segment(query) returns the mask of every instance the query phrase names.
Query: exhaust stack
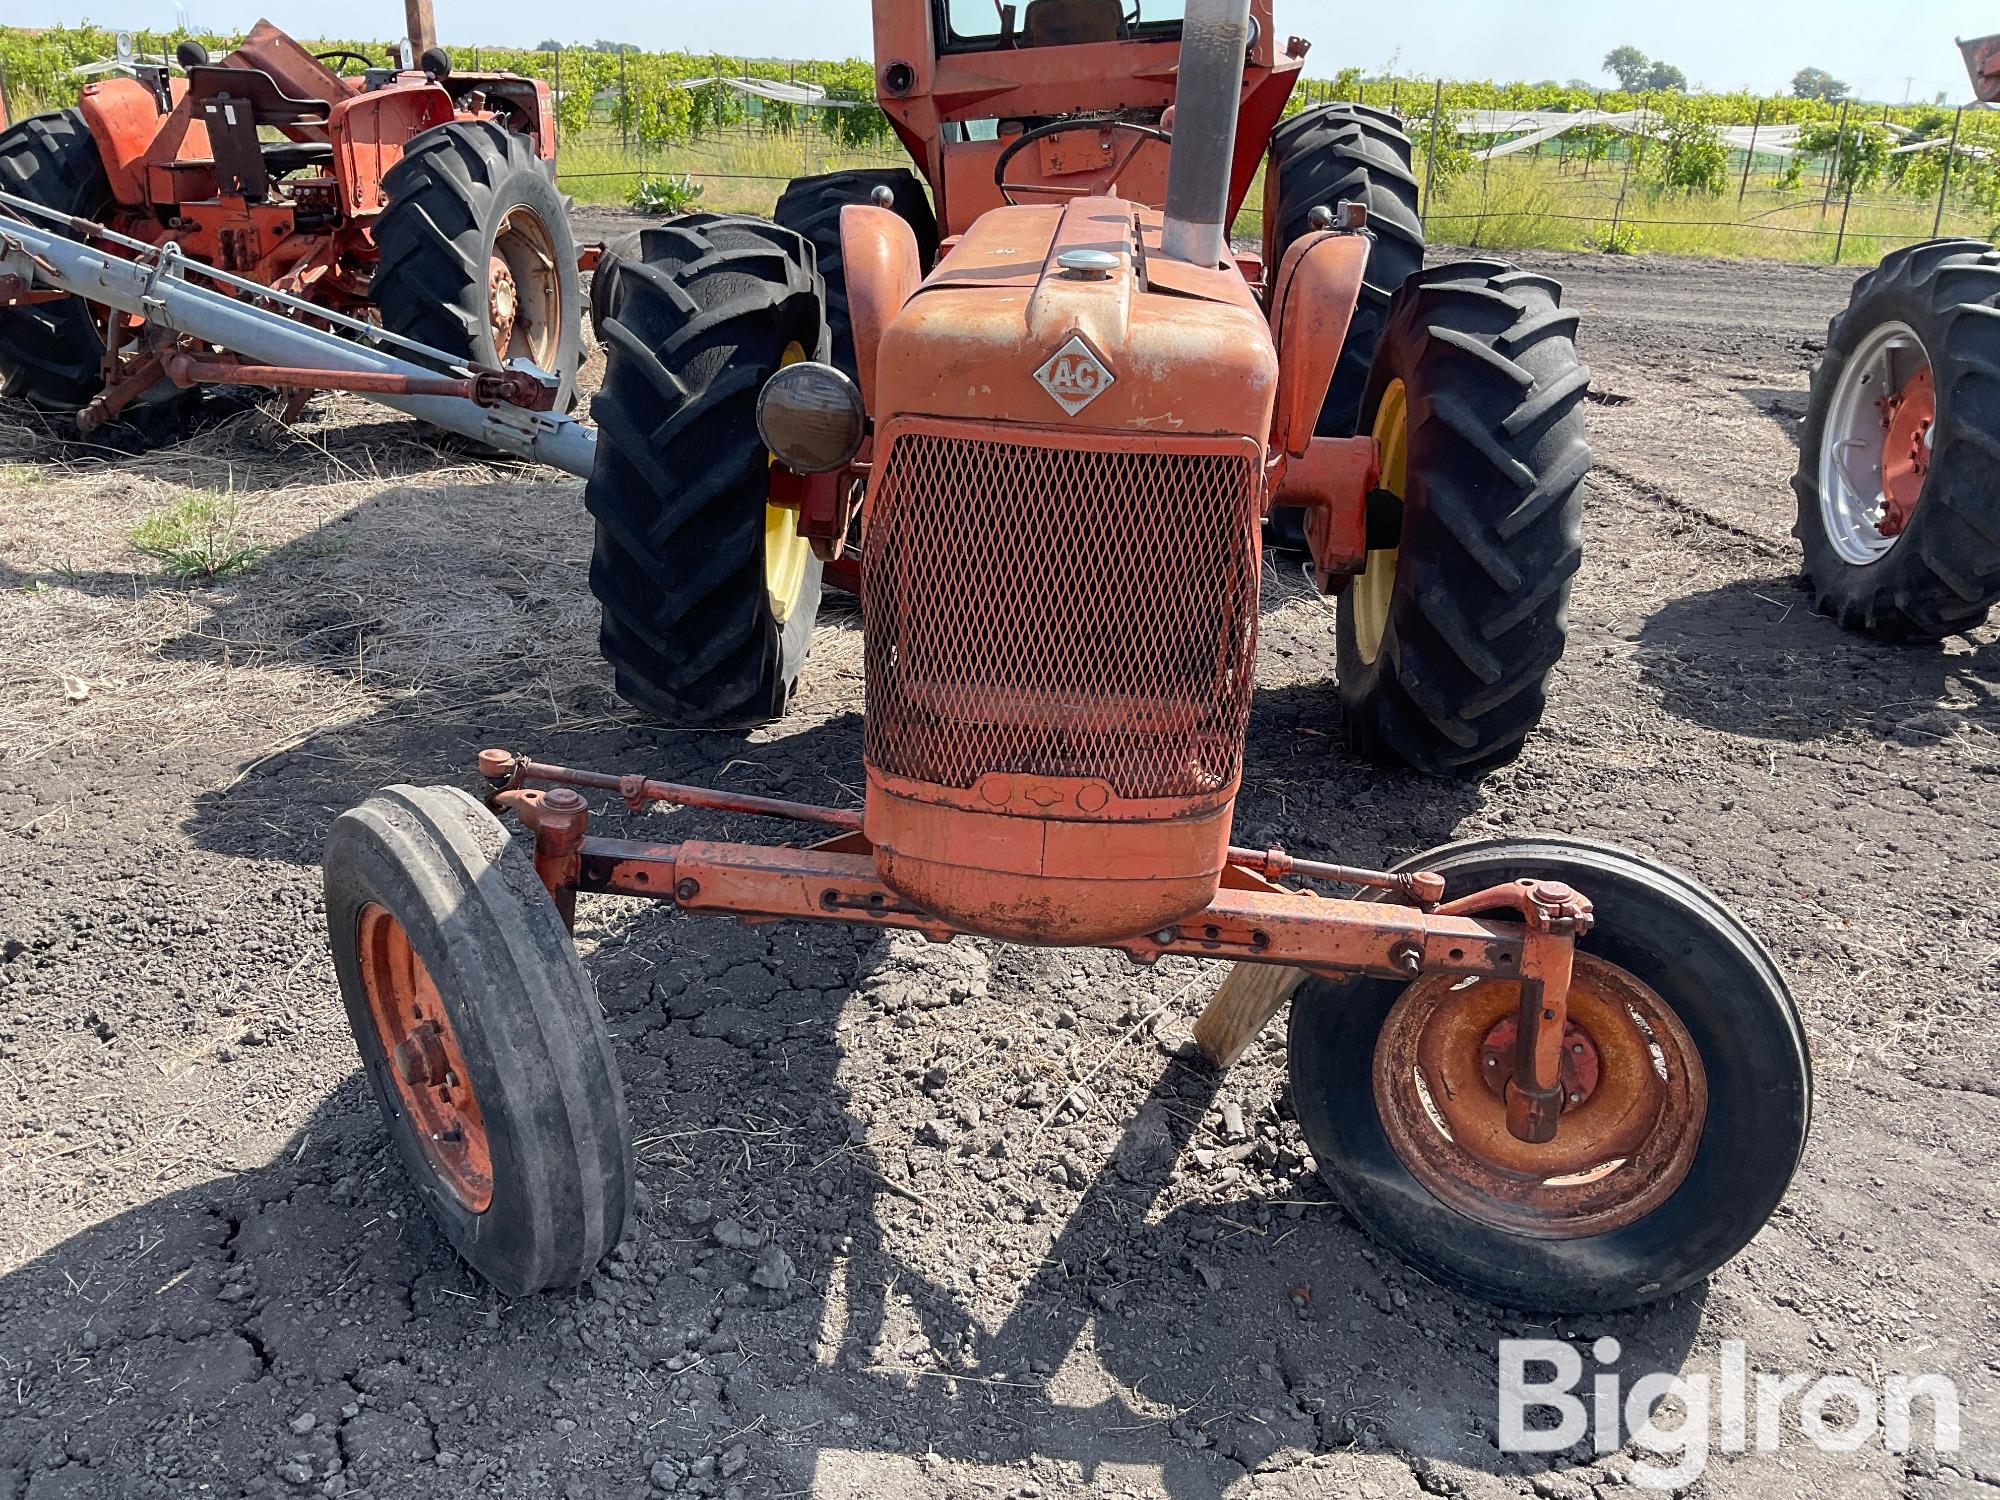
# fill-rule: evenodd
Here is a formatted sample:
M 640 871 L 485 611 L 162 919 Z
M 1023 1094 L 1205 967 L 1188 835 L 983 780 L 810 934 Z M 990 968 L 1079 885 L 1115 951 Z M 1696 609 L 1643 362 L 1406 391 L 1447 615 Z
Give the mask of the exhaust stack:
M 1250 0 L 1188 0 L 1184 16 L 1165 209 L 1163 248 L 1167 256 L 1210 268 L 1222 264 L 1227 248 L 1228 191 L 1249 38 Z

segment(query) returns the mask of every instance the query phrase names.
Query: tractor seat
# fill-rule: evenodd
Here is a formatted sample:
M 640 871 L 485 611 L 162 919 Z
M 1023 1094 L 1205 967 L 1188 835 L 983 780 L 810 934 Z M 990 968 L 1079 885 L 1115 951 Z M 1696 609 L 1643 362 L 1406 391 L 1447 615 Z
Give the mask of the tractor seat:
M 1032 47 L 1077 45 L 1119 41 L 1126 35 L 1123 0 L 1031 0 L 1024 17 L 1025 45 Z
M 309 168 L 329 164 L 333 156 L 333 148 L 330 142 L 296 142 L 282 141 L 261 143 L 261 155 L 268 172 L 274 176 L 283 176 Z
M 329 119 L 331 107 L 325 100 L 297 98 L 284 93 L 271 74 L 261 69 L 215 65 L 198 65 L 188 70 L 189 92 L 200 102 L 227 96 L 230 100 L 249 103 L 257 124 L 279 127 L 302 124 L 323 124 Z

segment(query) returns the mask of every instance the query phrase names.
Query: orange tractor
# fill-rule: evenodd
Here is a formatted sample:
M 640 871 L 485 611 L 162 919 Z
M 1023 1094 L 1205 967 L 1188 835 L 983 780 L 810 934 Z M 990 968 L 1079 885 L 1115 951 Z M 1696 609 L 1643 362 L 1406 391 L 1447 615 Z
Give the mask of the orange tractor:
M 1825 356 L 1815 368 L 1796 478 L 1797 525 L 1816 606 L 1846 627 L 1898 641 L 1934 641 L 1978 628 L 2000 600 L 2000 250 L 1986 241 L 1944 238 L 1896 251 L 1856 284 L 1848 308 L 1831 322 Z M 1979 102 L 2000 104 L 2000 35 L 1960 43 Z
M 550 391 L 523 400 L 566 409 L 581 348 L 578 257 L 554 175 L 553 107 L 547 84 L 506 74 L 457 74 L 429 36 L 429 0 L 410 0 L 413 37 L 388 64 L 352 52 L 313 54 L 265 21 L 219 62 L 191 39 L 178 47 L 175 67 L 132 60 L 125 75 L 86 84 L 75 108 L 28 118 L 0 134 L 0 193 L 120 236 L 128 254 L 160 247 L 227 277 L 240 296 L 268 287 L 288 307 L 373 319 L 383 330 L 484 371 L 524 360 L 549 376 Z M 86 432 L 113 420 L 156 427 L 184 409 L 182 389 L 206 383 L 279 385 L 301 403 L 312 388 L 356 388 L 312 372 L 262 370 L 76 295 L 18 289 L 0 296 L 0 392 L 54 413 L 75 414 Z M 327 65 L 344 60 L 366 65 L 358 76 L 342 76 Z
M 1338 597 L 1341 694 L 1358 744 L 1429 769 L 1477 769 L 1512 756 L 1539 714 L 1577 560 L 1585 375 L 1555 285 L 1484 260 L 1418 271 L 1399 223 L 1411 183 L 1407 140 L 1382 116 L 1337 105 L 1277 123 L 1306 44 L 1276 42 L 1269 1 L 1033 0 L 1022 13 L 955 0 L 877 0 L 878 95 L 924 172 L 795 184 L 805 229 L 702 213 L 647 231 L 610 291 L 592 507 L 601 569 L 630 590 L 606 599 L 605 642 L 627 693 L 686 722 L 745 723 L 781 713 L 805 652 L 822 570 L 860 511 L 866 660 L 865 806 L 832 809 L 482 753 L 482 800 L 455 788 L 388 787 L 334 822 L 325 863 L 330 946 L 365 1068 L 412 1178 L 454 1246 L 508 1294 L 576 1282 L 619 1237 L 631 1208 L 631 1160 L 617 1066 L 569 931 L 580 892 L 667 900 L 685 912 L 1110 949 L 1143 966 L 1171 954 L 1232 965 L 1195 1030 L 1212 1061 L 1228 1066 L 1289 999 L 1292 1098 L 1320 1172 L 1361 1223 L 1434 1277 L 1481 1296 L 1548 1309 L 1619 1307 L 1684 1288 L 1742 1249 L 1781 1200 L 1805 1142 L 1811 1083 L 1800 1023 L 1773 960 L 1713 895 L 1640 857 L 1567 839 L 1459 843 L 1383 872 L 1233 845 L 1258 634 L 1262 519 L 1275 504 L 1303 507 L 1316 577 Z M 792 821 L 816 842 L 651 844 L 592 833 L 589 795 Z M 1267 178 L 1263 253 L 1232 246 L 1227 232 L 1262 162 Z

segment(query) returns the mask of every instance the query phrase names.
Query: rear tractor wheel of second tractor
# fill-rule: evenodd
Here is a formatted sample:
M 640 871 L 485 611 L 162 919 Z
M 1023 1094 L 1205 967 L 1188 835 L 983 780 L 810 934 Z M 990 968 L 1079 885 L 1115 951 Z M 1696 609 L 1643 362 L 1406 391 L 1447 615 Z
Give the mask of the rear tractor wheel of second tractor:
M 1380 443 L 1382 475 L 1369 504 L 1366 567 L 1340 593 L 1335 624 L 1339 690 L 1350 744 L 1369 759 L 1439 775 L 1475 775 L 1514 759 L 1545 709 L 1547 684 L 1565 648 L 1570 583 L 1580 563 L 1582 484 L 1591 466 L 1583 406 L 1590 376 L 1574 349 L 1577 316 L 1561 309 L 1558 284 L 1496 262 L 1469 262 L 1420 271 L 1397 292 L 1379 340 L 1359 421 Z
M 584 302 L 567 206 L 549 163 L 540 158 L 530 137 L 490 121 L 453 121 L 419 135 L 382 181 L 388 200 L 374 231 L 380 258 L 371 291 L 386 328 L 472 363 L 494 367 L 522 358 L 558 380 L 555 410 L 566 411 L 574 404 Z
M 606 373 L 592 408 L 600 436 L 585 501 L 597 525 L 589 581 L 602 608 L 600 647 L 627 702 L 678 725 L 748 729 L 782 716 L 802 670 L 821 596 L 823 563 L 797 531 L 797 511 L 771 503 L 772 458 L 757 429 L 756 408 L 765 383 L 783 365 L 828 354 L 823 292 L 810 245 L 793 231 L 760 219 L 697 212 L 642 231 L 637 254 L 618 263 L 603 327 Z
M 1951 240 L 1898 250 L 1857 283 L 1848 308 L 1831 323 L 1825 357 L 1814 374 L 1796 479 L 1797 524 L 1815 605 L 1846 627 L 1897 641 L 1933 641 L 1977 628 L 2000 599 L 2000 249 L 1979 241 Z

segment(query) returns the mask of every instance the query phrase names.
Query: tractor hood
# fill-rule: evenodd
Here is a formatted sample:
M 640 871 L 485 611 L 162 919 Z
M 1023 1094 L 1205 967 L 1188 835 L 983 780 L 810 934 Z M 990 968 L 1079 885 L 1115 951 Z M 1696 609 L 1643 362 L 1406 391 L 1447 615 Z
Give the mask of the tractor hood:
M 986 213 L 958 242 L 884 330 L 873 414 L 879 426 L 916 416 L 1179 437 L 1238 436 L 1264 443 L 1270 429 L 1278 365 L 1267 322 L 1244 278 L 1234 269 L 1206 269 L 1170 259 L 1161 252 L 1162 214 L 1115 198 L 1083 198 L 1064 206 L 1013 206 Z

